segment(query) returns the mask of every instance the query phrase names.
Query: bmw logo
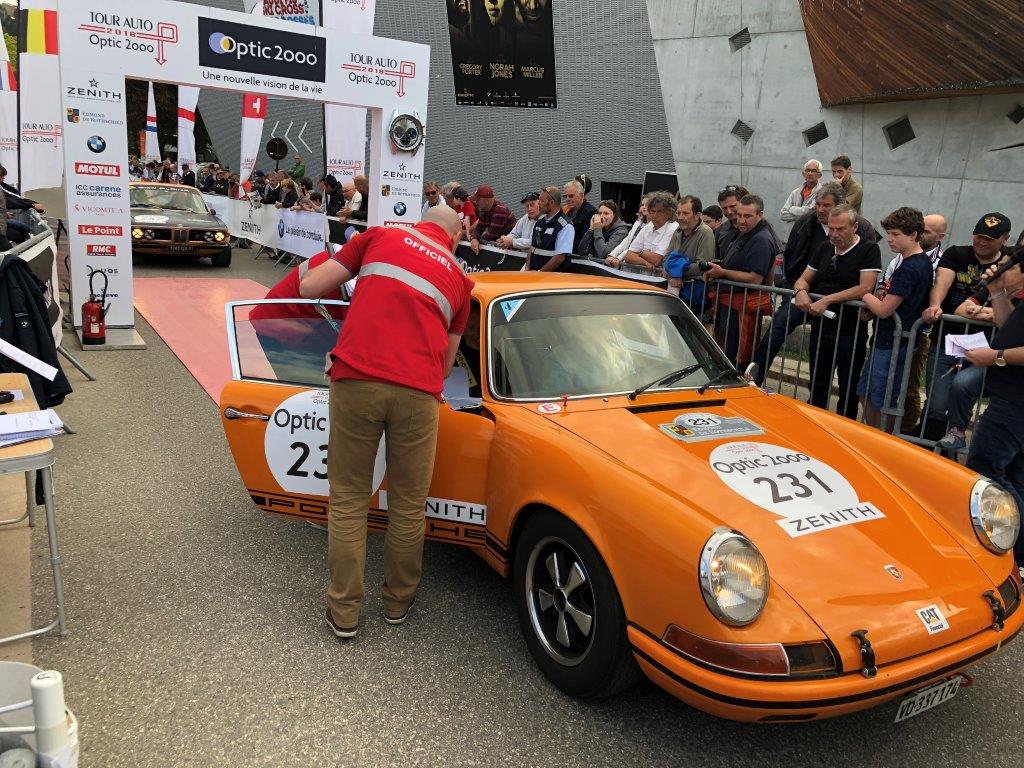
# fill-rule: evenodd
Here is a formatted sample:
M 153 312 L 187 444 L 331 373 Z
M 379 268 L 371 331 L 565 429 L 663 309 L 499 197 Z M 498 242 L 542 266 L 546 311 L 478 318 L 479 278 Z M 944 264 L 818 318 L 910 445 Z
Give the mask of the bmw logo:
M 395 214 L 398 216 L 404 216 L 407 211 L 407 205 L 403 202 L 399 202 L 395 204 L 393 209 Z
M 278 226 L 278 237 L 284 237 L 286 228 L 286 226 L 283 218 L 280 218 Z
M 107 144 L 104 138 L 95 134 L 87 140 L 88 149 L 94 153 L 102 153 L 106 148 Z
M 213 52 L 220 54 L 229 53 L 235 49 L 236 45 L 234 39 L 219 32 L 214 32 L 209 38 L 209 45 Z

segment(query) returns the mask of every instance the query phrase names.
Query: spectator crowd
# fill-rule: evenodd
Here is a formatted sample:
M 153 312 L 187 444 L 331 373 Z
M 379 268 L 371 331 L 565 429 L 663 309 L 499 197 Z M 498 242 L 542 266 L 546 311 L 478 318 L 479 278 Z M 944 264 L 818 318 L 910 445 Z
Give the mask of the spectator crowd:
M 822 162 L 809 159 L 802 168 L 802 181 L 781 204 L 779 232 L 765 217 L 765 200 L 740 185 L 726 185 L 707 208 L 697 195 L 653 192 L 643 196 L 635 222 L 626 222 L 616 200 L 589 203 L 590 179 L 583 174 L 560 186 L 547 186 L 522 196 L 520 217 L 485 184 L 472 193 L 458 182 L 424 184 L 423 213 L 435 206 L 449 206 L 460 216 L 464 239 L 476 255 L 484 245 L 522 252 L 527 270 L 571 271 L 573 259 L 585 259 L 622 270 L 666 277 L 669 290 L 680 296 L 706 324 L 729 359 L 762 386 L 771 372 L 780 372 L 776 359 L 796 330 L 805 327 L 809 402 L 884 429 L 914 435 L 952 453 L 966 449 L 967 431 L 975 405 L 986 392 L 985 371 L 998 362 L 946 354 L 945 337 L 966 330 L 949 316 L 958 316 L 991 339 L 996 332 L 991 297 L 984 295 L 984 272 L 1010 255 L 1011 219 L 997 211 L 981 215 L 969 244 L 946 246 L 947 218 L 941 213 L 899 207 L 875 225 L 861 214 L 864 192 L 847 155 L 833 158 L 826 181 Z M 896 425 L 892 414 L 903 399 L 903 372 L 909 368 L 901 425 Z M 883 245 L 892 254 L 884 270 Z M 1024 294 L 1010 296 L 1015 304 Z

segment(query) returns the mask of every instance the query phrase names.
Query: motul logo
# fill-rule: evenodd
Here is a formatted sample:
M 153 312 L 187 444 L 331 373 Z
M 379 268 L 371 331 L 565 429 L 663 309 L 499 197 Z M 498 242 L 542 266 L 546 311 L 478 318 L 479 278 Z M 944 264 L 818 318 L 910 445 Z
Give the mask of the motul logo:
M 86 225 L 82 224 L 78 226 L 78 234 L 83 235 L 119 237 L 123 235 L 123 227 L 111 225 Z
M 106 244 L 87 244 L 86 249 L 87 255 L 104 256 L 116 256 L 117 250 L 116 245 Z
M 75 162 L 75 172 L 79 174 L 112 177 L 120 176 L 121 171 L 119 165 L 113 164 L 105 164 L 82 162 Z

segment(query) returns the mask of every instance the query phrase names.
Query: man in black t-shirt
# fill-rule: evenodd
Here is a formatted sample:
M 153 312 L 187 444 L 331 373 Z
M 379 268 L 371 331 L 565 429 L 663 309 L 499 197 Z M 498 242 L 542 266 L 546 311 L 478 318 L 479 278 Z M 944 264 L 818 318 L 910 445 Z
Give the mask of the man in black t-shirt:
M 982 274 L 988 266 L 998 263 L 1002 256 L 1002 250 L 1008 240 L 1011 224 L 1009 218 L 997 211 L 981 216 L 973 232 L 972 246 L 954 246 L 947 249 L 941 257 L 927 308 L 921 316 L 927 323 L 936 323 L 945 314 L 954 315 L 958 307 L 980 287 Z M 926 428 L 925 434 L 935 436 L 945 434 L 950 387 L 955 375 L 949 372 L 958 366 L 960 359 L 945 354 L 945 336 L 951 333 L 956 334 L 978 332 L 981 328 L 952 323 L 942 325 L 938 332 L 933 331 L 926 369 L 926 389 L 928 400 L 924 413 L 927 420 L 934 423 Z M 972 317 L 977 320 L 992 321 L 991 310 L 981 310 Z
M 811 366 L 810 404 L 827 409 L 834 375 L 837 368 L 839 376 L 839 397 L 836 412 L 852 419 L 857 418 L 858 402 L 853 390 L 860 376 L 866 352 L 867 324 L 859 319 L 859 309 L 843 306 L 844 302 L 858 300 L 873 290 L 881 270 L 881 259 L 878 244 L 861 239 L 857 232 L 858 214 L 852 206 L 844 204 L 832 210 L 828 219 L 829 242 L 821 245 L 814 251 L 802 275 L 795 281 L 794 305 L 811 316 L 810 356 Z M 812 287 L 823 297 L 813 302 L 809 291 Z M 824 315 L 827 310 L 834 314 L 831 318 Z
M 998 328 L 991 340 L 991 348 L 969 350 L 966 358 L 975 366 L 988 367 L 986 386 L 991 397 L 988 408 L 981 417 L 974 433 L 966 465 L 997 483 L 1013 495 L 1019 512 L 1024 515 L 1024 301 L 1013 308 L 1010 298 L 1024 287 L 1024 277 L 1018 264 L 988 286 L 992 294 L 993 321 Z M 1017 566 L 1024 566 L 1024 537 L 1018 536 L 1014 551 Z

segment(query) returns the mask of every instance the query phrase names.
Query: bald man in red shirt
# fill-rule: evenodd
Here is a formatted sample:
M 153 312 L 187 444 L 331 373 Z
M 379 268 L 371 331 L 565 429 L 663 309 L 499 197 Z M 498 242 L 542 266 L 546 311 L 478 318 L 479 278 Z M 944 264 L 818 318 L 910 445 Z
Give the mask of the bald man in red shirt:
M 357 275 L 359 283 L 332 355 L 328 460 L 330 499 L 328 559 L 331 583 L 327 593 L 327 622 L 338 638 L 355 637 L 362 603 L 367 523 L 376 456 L 382 433 L 386 440 L 389 521 L 384 548 L 384 583 L 381 591 L 386 622 L 400 625 L 409 613 L 421 577 L 425 504 L 433 471 L 439 409 L 444 378 L 450 373 L 469 314 L 471 284 L 452 253 L 462 234 L 458 215 L 448 207 L 429 208 L 422 222 L 412 227 L 373 227 L 352 239 L 331 259 L 305 273 L 298 288 L 304 298 L 322 297 Z

